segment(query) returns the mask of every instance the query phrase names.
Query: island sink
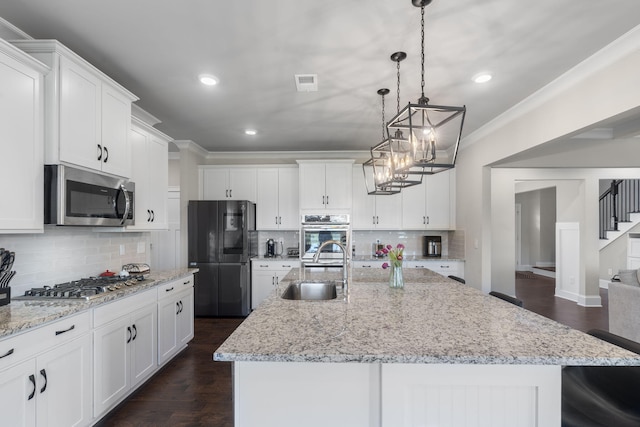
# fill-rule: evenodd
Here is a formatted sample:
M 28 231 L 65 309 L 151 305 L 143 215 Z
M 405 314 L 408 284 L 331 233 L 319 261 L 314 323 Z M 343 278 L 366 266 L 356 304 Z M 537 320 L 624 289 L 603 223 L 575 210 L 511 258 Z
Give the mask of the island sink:
M 290 283 L 281 296 L 281 298 L 291 300 L 331 300 L 337 298 L 337 293 L 336 284 L 339 282 L 331 281 L 295 281 Z

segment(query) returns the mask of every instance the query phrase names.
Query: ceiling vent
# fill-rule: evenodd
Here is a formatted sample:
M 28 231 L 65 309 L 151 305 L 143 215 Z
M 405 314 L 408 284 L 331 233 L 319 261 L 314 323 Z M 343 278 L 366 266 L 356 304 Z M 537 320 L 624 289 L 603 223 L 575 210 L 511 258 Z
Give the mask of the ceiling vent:
M 295 74 L 296 87 L 298 92 L 314 92 L 318 91 L 317 74 Z

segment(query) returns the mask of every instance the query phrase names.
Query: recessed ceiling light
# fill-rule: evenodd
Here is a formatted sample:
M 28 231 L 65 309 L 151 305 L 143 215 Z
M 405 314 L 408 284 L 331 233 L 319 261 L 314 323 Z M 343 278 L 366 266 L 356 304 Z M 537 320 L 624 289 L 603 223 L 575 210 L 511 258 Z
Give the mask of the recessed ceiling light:
M 208 74 L 201 74 L 199 77 L 200 82 L 205 85 L 209 86 L 213 86 L 218 84 L 219 80 L 218 78 L 212 75 Z
M 245 132 L 246 135 L 250 135 L 252 136 L 257 134 L 257 131 L 254 129 L 246 129 Z
M 477 74 L 476 75 L 472 77 L 472 80 L 477 83 L 485 83 L 491 80 L 493 76 L 489 73 L 485 72 Z

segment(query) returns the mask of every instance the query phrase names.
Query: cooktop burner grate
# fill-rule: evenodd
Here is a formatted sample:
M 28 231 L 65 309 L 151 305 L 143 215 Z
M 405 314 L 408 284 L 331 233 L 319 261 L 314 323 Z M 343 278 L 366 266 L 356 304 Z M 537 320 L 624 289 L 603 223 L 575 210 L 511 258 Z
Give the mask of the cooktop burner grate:
M 88 300 L 106 293 L 133 286 L 144 280 L 144 276 L 136 276 L 122 277 L 118 276 L 104 277 L 91 277 L 50 286 L 37 287 L 26 291 L 22 298 L 33 299 L 45 298 L 64 299 L 83 299 Z

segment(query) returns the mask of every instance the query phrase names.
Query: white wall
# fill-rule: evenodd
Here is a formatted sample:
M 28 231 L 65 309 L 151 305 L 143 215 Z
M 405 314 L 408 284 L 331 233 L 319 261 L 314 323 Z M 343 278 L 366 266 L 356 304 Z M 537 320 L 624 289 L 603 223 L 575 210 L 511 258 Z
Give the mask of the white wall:
M 637 71 L 640 67 L 640 31 L 636 29 L 512 109 L 474 134 L 465 137 L 457 165 L 457 224 L 466 234 L 466 264 L 465 277 L 485 291 L 495 289 L 511 294 L 515 294 L 514 265 L 514 203 L 513 180 L 521 178 L 517 174 L 506 182 L 502 173 L 492 173 L 491 166 L 500 160 L 583 129 L 591 125 L 636 109 L 640 103 L 640 87 L 637 83 Z M 587 196 L 580 205 L 566 206 L 563 211 L 570 208 L 581 209 L 585 222 L 586 230 L 597 224 L 597 210 L 598 182 L 588 179 L 591 171 L 587 170 L 582 177 L 575 174 L 569 179 L 586 180 L 579 192 Z M 597 231 L 595 237 L 585 240 L 583 250 L 590 255 L 584 258 L 582 291 L 586 293 L 586 283 L 597 290 L 598 262 Z M 548 179 L 542 174 L 532 174 L 537 179 Z M 602 157 L 601 161 L 604 167 L 608 159 Z M 640 157 L 634 159 L 640 167 Z M 609 154 L 615 158 L 615 151 Z M 559 222 L 561 212 L 558 206 Z

